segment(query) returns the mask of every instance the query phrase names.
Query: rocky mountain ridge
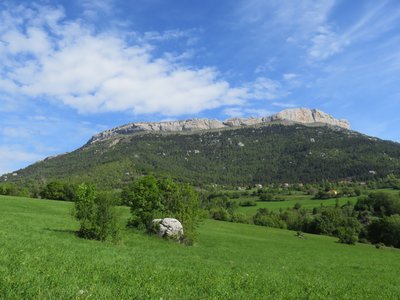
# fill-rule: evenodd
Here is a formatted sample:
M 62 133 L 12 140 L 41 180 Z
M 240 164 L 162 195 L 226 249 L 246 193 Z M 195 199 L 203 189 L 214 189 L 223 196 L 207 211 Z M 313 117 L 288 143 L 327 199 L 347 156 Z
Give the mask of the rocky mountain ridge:
M 131 123 L 106 130 L 95 135 L 89 140 L 88 144 L 92 144 L 101 141 L 106 140 L 114 136 L 130 134 L 141 132 L 181 132 L 196 131 L 246 126 L 283 121 L 287 121 L 304 124 L 324 124 L 350 129 L 350 125 L 347 120 L 337 119 L 330 115 L 318 109 L 298 108 L 290 108 L 273 115 L 264 117 L 238 118 L 233 118 L 222 121 L 214 119 L 194 119 L 178 121 L 156 122 L 145 122 Z
M 123 135 L 141 132 L 181 132 L 196 131 L 246 126 L 283 121 L 287 121 L 304 124 L 324 124 L 343 128 L 350 129 L 350 125 L 347 120 L 337 119 L 330 115 L 318 109 L 298 108 L 289 108 L 271 116 L 261 117 L 239 118 L 233 118 L 222 121 L 214 119 L 194 119 L 177 121 L 157 122 L 145 122 L 131 123 L 106 130 L 95 135 L 89 140 L 88 144 L 92 144 L 101 141 L 106 140 L 117 135 Z
M 337 119 L 330 115 L 318 109 L 298 108 L 291 108 L 270 116 L 262 117 L 240 118 L 233 118 L 222 121 L 214 119 L 193 119 L 177 121 L 157 122 L 145 122 L 131 123 L 107 130 L 95 135 L 89 140 L 88 144 L 92 144 L 102 140 L 106 140 L 113 137 L 113 136 L 131 134 L 141 132 L 185 132 L 206 130 L 245 126 L 282 121 L 287 121 L 304 124 L 324 124 L 343 128 L 350 129 L 350 125 L 347 120 Z

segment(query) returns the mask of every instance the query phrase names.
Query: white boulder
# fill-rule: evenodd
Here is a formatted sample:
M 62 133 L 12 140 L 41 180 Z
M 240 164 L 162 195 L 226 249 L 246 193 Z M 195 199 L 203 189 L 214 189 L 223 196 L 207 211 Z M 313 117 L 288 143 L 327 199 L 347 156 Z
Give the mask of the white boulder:
M 184 233 L 182 224 L 177 219 L 171 218 L 165 218 L 163 219 L 154 219 L 152 222 L 156 232 L 160 237 L 166 237 L 171 238 L 178 239 L 183 236 Z

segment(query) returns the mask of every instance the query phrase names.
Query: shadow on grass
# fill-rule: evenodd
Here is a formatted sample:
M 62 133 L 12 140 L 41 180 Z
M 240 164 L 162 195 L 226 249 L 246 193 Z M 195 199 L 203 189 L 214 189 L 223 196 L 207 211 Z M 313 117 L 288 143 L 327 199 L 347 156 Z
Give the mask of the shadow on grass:
M 43 228 L 43 230 L 48 231 L 60 233 L 66 233 L 70 234 L 77 235 L 77 231 L 76 230 L 62 229 L 45 228 Z

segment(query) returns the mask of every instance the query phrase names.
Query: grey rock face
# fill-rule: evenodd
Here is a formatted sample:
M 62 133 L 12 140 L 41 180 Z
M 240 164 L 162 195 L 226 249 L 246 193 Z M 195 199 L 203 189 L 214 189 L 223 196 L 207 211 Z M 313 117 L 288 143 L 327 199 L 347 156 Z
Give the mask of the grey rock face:
M 266 118 L 272 121 L 282 120 L 286 120 L 306 124 L 319 123 L 331 125 L 341 127 L 346 129 L 350 129 L 350 125 L 348 121 L 344 120 L 336 119 L 332 116 L 317 109 L 294 108 L 292 109 L 287 109 L 276 114 Z
M 162 219 L 156 219 L 152 220 L 153 226 L 157 228 L 157 234 L 161 237 L 166 237 L 171 238 L 178 239 L 183 236 L 184 233 L 182 224 L 176 219 L 172 218 L 166 218 Z
M 341 120 L 337 119 L 332 116 L 317 109 L 297 108 L 287 109 L 271 116 L 263 117 L 239 118 L 233 118 L 222 121 L 211 119 L 193 119 L 180 121 L 158 122 L 144 122 L 132 123 L 101 132 L 93 136 L 87 144 L 92 144 L 99 141 L 106 140 L 114 136 L 119 135 L 130 134 L 140 132 L 187 132 L 236 127 L 254 125 L 274 122 L 279 121 L 287 121 L 305 124 L 326 124 L 343 128 L 350 129 L 350 123 L 346 120 Z

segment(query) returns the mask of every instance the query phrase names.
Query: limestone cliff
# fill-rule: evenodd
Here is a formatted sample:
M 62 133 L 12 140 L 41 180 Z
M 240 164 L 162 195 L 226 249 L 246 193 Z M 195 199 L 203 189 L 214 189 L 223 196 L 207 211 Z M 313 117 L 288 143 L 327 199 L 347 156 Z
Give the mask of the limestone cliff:
M 263 117 L 241 118 L 233 118 L 222 121 L 211 119 L 194 119 L 178 121 L 158 122 L 144 122 L 132 123 L 107 130 L 93 136 L 87 144 L 92 144 L 98 141 L 105 140 L 117 135 L 123 135 L 141 132 L 185 132 L 206 130 L 245 126 L 282 121 L 288 121 L 296 123 L 309 124 L 316 124 L 336 126 L 341 128 L 350 129 L 350 126 L 348 120 L 341 120 L 337 119 L 332 116 L 317 109 L 297 108 L 284 110 L 274 115 Z

